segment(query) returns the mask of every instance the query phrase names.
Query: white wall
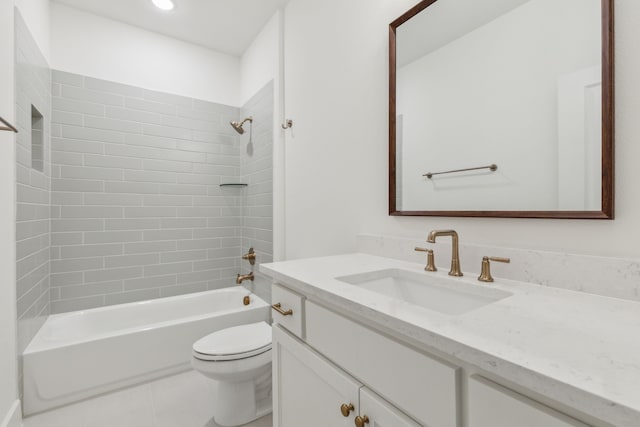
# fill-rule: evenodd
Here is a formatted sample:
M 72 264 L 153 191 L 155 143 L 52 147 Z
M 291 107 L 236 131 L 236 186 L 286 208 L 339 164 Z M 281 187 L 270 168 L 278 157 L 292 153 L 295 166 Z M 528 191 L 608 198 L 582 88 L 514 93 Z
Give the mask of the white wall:
M 284 133 L 280 126 L 283 121 L 283 83 L 282 62 L 284 58 L 283 44 L 284 26 L 284 15 L 282 11 L 277 11 L 246 50 L 241 59 L 241 93 L 242 105 L 269 82 L 274 80 L 274 85 L 273 160 L 274 169 L 273 184 L 273 209 L 274 229 L 273 249 L 274 261 L 283 260 L 285 256 L 285 214 L 284 210 L 285 200 L 285 156 Z
M 235 106 L 240 106 L 240 58 L 224 54 L 91 14 L 53 2 L 51 8 L 52 19 L 51 30 L 51 67 L 55 69 L 165 92 Z
M 412 62 L 398 70 L 397 112 L 403 116 L 402 210 L 558 210 L 558 86 L 560 77 L 600 63 L 600 0 L 532 0 Z M 424 173 L 480 166 L 498 164 L 498 172 L 483 171 L 435 177 L 431 180 L 423 177 Z M 575 177 L 575 186 L 569 185 L 568 194 L 584 192 L 584 170 L 572 168 L 565 173 Z M 428 29 L 450 27 L 450 22 L 437 16 L 423 25 Z M 567 200 L 562 207 L 567 210 L 585 210 L 584 202 Z M 405 37 L 402 25 L 397 33 L 401 47 L 415 43 Z M 597 200 L 588 210 L 599 210 L 601 200 Z M 600 156 L 601 148 L 595 147 L 594 154 Z M 601 185 L 598 181 L 595 191 L 599 194 Z M 546 30 L 540 33 L 541 22 Z M 578 111 L 585 111 L 584 103 Z M 584 146 L 584 137 L 579 142 Z
M 279 44 L 280 24 L 280 17 L 281 13 L 277 12 L 267 23 L 241 57 L 240 84 L 241 100 L 240 105 L 244 105 L 247 101 L 269 82 L 275 78 L 278 74 L 280 48 Z
M 0 426 L 9 425 L 9 417 L 17 411 L 18 416 L 20 411 L 16 406 L 18 397 L 17 378 L 16 329 L 15 249 L 15 137 L 13 133 L 0 130 Z M 12 1 L 0 1 L 0 40 L 2 40 L 4 50 L 0 59 L 0 115 L 11 123 L 15 123 L 14 64 L 14 5 Z
M 286 38 L 287 112 L 296 122 L 294 129 L 295 139 L 287 140 L 287 255 L 292 258 L 352 251 L 356 249 L 355 234 L 362 232 L 410 237 L 425 236 L 430 229 L 453 227 L 458 230 L 464 242 L 513 247 L 546 249 L 565 252 L 630 257 L 640 257 L 640 198 L 637 190 L 640 174 L 637 162 L 640 157 L 640 122 L 636 117 L 640 107 L 640 59 L 636 51 L 639 36 L 640 3 L 635 0 L 616 0 L 616 122 L 616 221 L 507 219 L 403 218 L 388 216 L 387 66 L 388 24 L 416 2 L 411 0 L 356 0 L 345 2 L 338 0 L 293 0 L 286 8 Z
M 22 16 L 37 44 L 46 59 L 50 64 L 51 50 L 50 33 L 51 29 L 50 0 L 15 0 L 15 6 L 19 9 Z

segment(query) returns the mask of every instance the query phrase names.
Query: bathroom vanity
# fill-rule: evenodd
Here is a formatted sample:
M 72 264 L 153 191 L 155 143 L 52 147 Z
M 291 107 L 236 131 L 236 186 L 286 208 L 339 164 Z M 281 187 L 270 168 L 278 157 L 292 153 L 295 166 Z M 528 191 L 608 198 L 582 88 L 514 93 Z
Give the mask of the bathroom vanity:
M 262 265 L 260 270 L 274 279 L 273 298 L 274 427 L 310 426 L 451 427 L 630 427 L 640 425 L 640 342 L 624 331 L 637 331 L 640 326 L 640 303 L 500 279 L 490 284 L 477 281 L 477 273 L 465 272 L 465 277 L 449 277 L 445 271 L 424 272 L 423 265 L 365 254 L 351 254 Z

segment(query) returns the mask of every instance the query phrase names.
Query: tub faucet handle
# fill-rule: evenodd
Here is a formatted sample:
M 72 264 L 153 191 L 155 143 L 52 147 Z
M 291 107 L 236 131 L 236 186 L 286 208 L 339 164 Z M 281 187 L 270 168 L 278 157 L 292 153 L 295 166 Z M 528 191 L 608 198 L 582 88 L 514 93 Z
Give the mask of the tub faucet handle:
M 249 253 L 244 254 L 242 257 L 243 260 L 248 260 L 251 266 L 255 265 L 256 258 L 256 254 L 253 247 L 251 247 L 248 252 Z

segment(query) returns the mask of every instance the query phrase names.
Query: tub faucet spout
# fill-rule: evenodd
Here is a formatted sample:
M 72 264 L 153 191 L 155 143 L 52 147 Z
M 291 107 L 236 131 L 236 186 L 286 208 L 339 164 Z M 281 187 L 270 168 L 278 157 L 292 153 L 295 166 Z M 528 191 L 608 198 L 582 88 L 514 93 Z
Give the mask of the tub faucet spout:
M 255 278 L 253 272 L 250 273 L 245 275 L 242 275 L 238 274 L 236 280 L 236 284 L 240 285 L 241 284 L 246 280 L 249 280 L 254 281 Z

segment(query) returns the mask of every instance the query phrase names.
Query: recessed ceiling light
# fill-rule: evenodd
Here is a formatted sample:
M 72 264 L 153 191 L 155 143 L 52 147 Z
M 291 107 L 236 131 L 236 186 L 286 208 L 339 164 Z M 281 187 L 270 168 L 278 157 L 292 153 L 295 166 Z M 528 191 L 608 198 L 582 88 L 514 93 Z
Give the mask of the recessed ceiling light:
M 152 0 L 152 3 L 158 8 L 165 11 L 169 11 L 173 9 L 175 5 L 174 4 L 172 0 Z

